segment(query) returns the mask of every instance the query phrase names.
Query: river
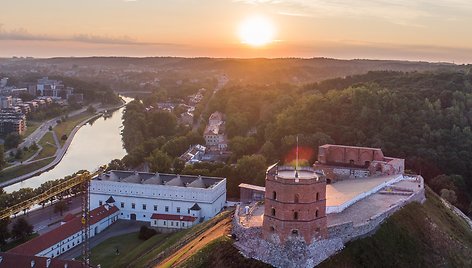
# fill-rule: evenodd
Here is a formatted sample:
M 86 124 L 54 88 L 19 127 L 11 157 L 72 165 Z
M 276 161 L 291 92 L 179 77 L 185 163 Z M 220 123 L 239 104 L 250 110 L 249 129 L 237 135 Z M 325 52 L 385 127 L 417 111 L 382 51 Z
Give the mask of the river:
M 75 135 L 66 153 L 60 162 L 52 169 L 39 175 L 17 183 L 4 188 L 5 191 L 9 193 L 27 187 L 35 188 L 47 181 L 62 178 L 79 170 L 84 170 L 94 171 L 102 165 L 107 164 L 113 159 L 120 159 L 127 153 L 123 148 L 121 139 L 122 117 L 124 110 L 124 106 L 114 112 L 111 117 L 106 118 L 102 117 L 98 118 L 92 123 L 88 123 L 80 128 Z M 133 99 L 124 97 L 123 98 L 127 103 Z

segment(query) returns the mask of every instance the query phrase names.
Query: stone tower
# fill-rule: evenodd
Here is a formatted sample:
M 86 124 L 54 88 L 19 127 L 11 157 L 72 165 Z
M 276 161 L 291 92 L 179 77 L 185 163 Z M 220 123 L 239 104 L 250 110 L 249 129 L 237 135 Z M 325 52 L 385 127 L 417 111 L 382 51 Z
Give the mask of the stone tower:
M 265 193 L 265 211 L 263 221 L 263 229 L 262 231 L 264 239 L 276 243 L 284 243 L 290 239 L 302 239 L 309 244 L 315 239 L 327 238 L 326 201 L 326 183 L 325 179 L 316 174 L 311 168 L 305 167 L 301 168 L 297 171 L 292 167 L 287 167 L 274 165 L 269 167 L 266 174 Z

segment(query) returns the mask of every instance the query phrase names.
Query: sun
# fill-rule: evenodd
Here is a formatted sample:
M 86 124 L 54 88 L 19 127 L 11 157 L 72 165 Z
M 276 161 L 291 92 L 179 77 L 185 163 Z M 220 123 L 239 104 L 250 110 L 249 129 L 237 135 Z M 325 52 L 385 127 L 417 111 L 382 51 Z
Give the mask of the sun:
M 274 41 L 275 33 L 275 28 L 271 21 L 264 17 L 258 16 L 248 18 L 241 23 L 239 29 L 239 36 L 242 43 L 257 47 L 266 45 Z

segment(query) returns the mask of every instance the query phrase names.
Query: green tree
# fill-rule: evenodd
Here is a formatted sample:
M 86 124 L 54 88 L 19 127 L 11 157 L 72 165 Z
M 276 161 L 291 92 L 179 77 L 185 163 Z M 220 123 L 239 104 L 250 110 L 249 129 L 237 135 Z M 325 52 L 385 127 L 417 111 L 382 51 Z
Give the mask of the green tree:
M 12 132 L 7 135 L 5 139 L 4 146 L 8 149 L 16 148 L 19 144 L 21 139 L 18 133 L 14 133 Z
M 0 220 L 0 245 L 4 245 L 9 237 L 10 237 L 10 233 L 8 229 L 9 222 L 9 218 L 5 218 L 5 219 Z
M 441 197 L 446 200 L 453 205 L 455 205 L 457 202 L 457 197 L 455 191 L 446 189 L 442 189 L 440 192 Z
M 13 224 L 11 232 L 13 238 L 18 239 L 23 239 L 27 237 L 29 235 L 33 233 L 33 226 L 29 224 L 27 220 L 22 217 L 23 218 L 20 218 Z
M 170 172 L 172 165 L 172 161 L 171 157 L 161 150 L 155 149 L 150 156 L 146 158 L 146 160 L 149 164 L 150 168 L 152 172 Z
M 23 150 L 19 149 L 17 149 L 15 155 L 15 159 L 21 159 L 23 155 Z
M 112 170 L 125 170 L 126 168 L 126 167 L 123 161 L 119 159 L 115 159 L 111 160 L 107 167 L 107 171 Z
M 261 155 L 246 155 L 239 159 L 236 164 L 236 176 L 241 180 L 239 181 L 258 185 L 264 185 L 265 173 L 267 167 L 266 164 L 266 158 Z
M 173 157 L 177 157 L 183 154 L 189 148 L 190 144 L 185 136 L 181 136 L 183 137 L 177 137 L 172 139 L 165 143 L 162 147 L 162 151 L 166 152 L 169 155 Z
M 185 167 L 185 161 L 179 158 L 175 158 L 173 162 L 173 165 L 174 173 L 180 174 L 184 169 Z
M 59 212 L 60 214 L 60 216 L 62 216 L 64 211 L 66 211 L 69 207 L 66 201 L 65 200 L 61 200 L 57 202 L 56 202 L 54 206 L 54 211 L 55 213 Z
M 0 148 L 0 170 L 2 170 L 6 163 L 4 157 L 4 147 L 1 143 Z
M 260 150 L 261 154 L 266 158 L 269 163 L 271 163 L 275 161 L 278 157 L 277 152 L 273 143 L 269 141 L 266 141 Z

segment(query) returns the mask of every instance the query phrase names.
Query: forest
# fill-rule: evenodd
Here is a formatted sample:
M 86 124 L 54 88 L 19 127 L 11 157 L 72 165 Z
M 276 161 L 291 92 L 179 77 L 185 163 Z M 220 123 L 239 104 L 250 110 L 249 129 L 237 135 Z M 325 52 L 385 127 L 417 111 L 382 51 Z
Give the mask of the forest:
M 204 163 L 176 170 L 186 173 L 202 172 L 206 175 L 224 176 L 228 178 L 228 196 L 237 196 L 237 185 L 241 182 L 263 185 L 264 168 L 271 163 L 288 159 L 298 134 L 301 146 L 310 149 L 304 156 L 309 164 L 316 160 L 318 146 L 327 143 L 376 147 L 382 148 L 385 155 L 405 158 L 408 170 L 422 175 L 431 188 L 467 213 L 471 214 L 472 169 L 472 72 L 465 71 L 418 72 L 370 72 L 363 75 L 350 76 L 299 86 L 284 84 L 266 85 L 231 85 L 217 93 L 210 103 L 204 118 L 212 112 L 220 111 L 226 114 L 229 146 L 233 154 L 228 165 Z M 184 152 L 187 145 L 197 142 L 201 134 L 179 128 L 170 115 L 157 114 L 143 115 L 125 115 L 124 142 L 128 152 L 134 148 L 148 148 L 134 164 L 142 160 L 169 158 L 161 162 L 170 170 L 177 165 L 175 157 Z M 136 110 L 135 104 L 128 107 L 126 114 Z M 140 132 L 132 135 L 125 135 L 129 129 Z M 127 116 L 134 119 L 126 125 Z M 136 142 L 142 145 L 131 145 Z

